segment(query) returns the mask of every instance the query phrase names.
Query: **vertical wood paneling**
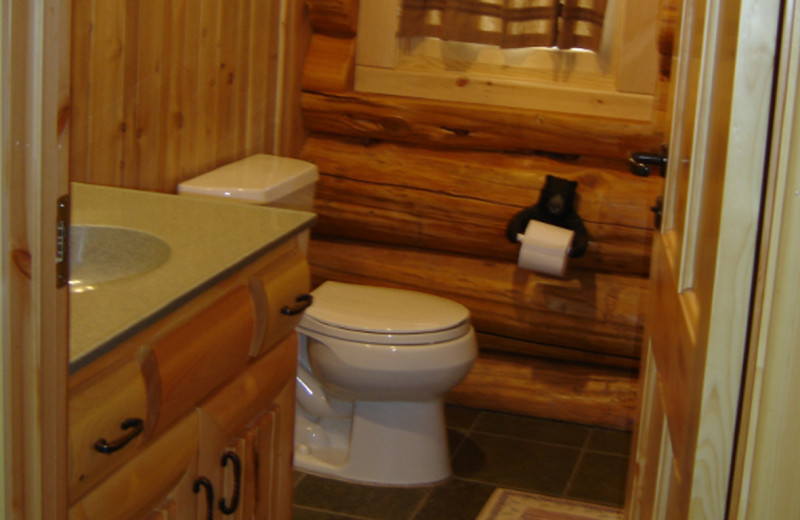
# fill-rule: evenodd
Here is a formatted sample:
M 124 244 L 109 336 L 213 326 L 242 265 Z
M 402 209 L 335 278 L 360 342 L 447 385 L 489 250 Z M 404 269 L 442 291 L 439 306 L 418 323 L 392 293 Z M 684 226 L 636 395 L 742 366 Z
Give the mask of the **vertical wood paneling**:
M 220 4 L 221 0 L 205 0 L 201 3 L 200 18 L 200 28 L 198 44 L 198 58 L 197 124 L 197 138 L 194 151 L 197 160 L 195 168 L 199 171 L 207 171 L 215 166 L 216 146 L 216 137 L 217 97 L 219 58 Z
M 71 102 L 71 124 L 70 133 L 71 153 L 70 176 L 73 181 L 89 181 L 89 175 L 88 156 L 87 152 L 89 145 L 89 102 L 91 95 L 90 73 L 92 37 L 93 1 L 80 1 L 73 4 L 71 35 L 72 40 L 71 75 L 71 88 L 73 92 Z M 84 95 L 75 95 L 82 92 Z
M 181 90 L 182 94 L 182 107 L 181 118 L 183 122 L 180 168 L 185 172 L 200 172 L 196 162 L 197 158 L 195 154 L 197 141 L 198 115 L 199 63 L 198 45 L 200 34 L 200 12 L 201 2 L 196 0 L 187 0 L 186 10 L 183 67 Z
M 236 63 L 236 87 L 234 94 L 238 99 L 236 119 L 248 122 L 237 130 L 234 146 L 238 150 L 245 150 L 248 130 L 250 125 L 247 116 L 247 110 L 249 106 L 248 91 L 251 73 L 249 63 L 251 53 L 249 52 L 250 38 L 252 27 L 252 0 L 241 0 L 240 5 L 238 26 L 238 51 L 235 57 Z M 261 3 L 257 0 L 256 3 Z
M 173 192 L 178 182 L 253 153 L 272 153 L 278 86 L 277 62 L 280 0 L 170 0 L 109 0 L 97 1 L 73 0 L 72 97 L 70 180 L 167 192 Z
M 173 0 L 166 3 L 169 15 L 168 28 L 169 54 L 165 56 L 165 81 L 168 100 L 166 107 L 165 135 L 161 141 L 164 147 L 164 163 L 162 172 L 180 172 L 182 152 L 184 145 L 184 113 L 187 102 L 182 95 L 186 80 L 186 68 L 183 61 L 185 56 L 187 26 L 186 22 L 188 9 L 187 0 Z M 169 191 L 171 187 L 164 175 L 158 175 L 159 182 L 158 191 Z
M 90 54 L 90 74 L 91 94 L 89 98 L 89 146 L 88 175 L 90 181 L 98 177 L 105 179 L 108 184 L 122 185 L 120 166 L 122 159 L 122 146 L 125 128 L 123 124 L 125 77 L 124 57 L 125 19 L 125 3 L 101 1 L 94 4 L 93 20 L 103 20 L 103 23 L 92 22 L 92 46 Z
M 228 1 L 224 6 L 220 5 L 219 18 L 220 22 L 219 43 L 219 57 L 217 99 L 217 123 L 216 127 L 217 147 L 217 157 L 222 162 L 229 162 L 234 159 L 237 141 L 237 129 L 236 120 L 238 116 L 237 104 L 239 99 L 237 86 L 240 81 L 238 65 L 238 55 L 242 50 L 239 44 L 241 40 L 239 11 L 241 7 L 241 1 L 232 2 Z

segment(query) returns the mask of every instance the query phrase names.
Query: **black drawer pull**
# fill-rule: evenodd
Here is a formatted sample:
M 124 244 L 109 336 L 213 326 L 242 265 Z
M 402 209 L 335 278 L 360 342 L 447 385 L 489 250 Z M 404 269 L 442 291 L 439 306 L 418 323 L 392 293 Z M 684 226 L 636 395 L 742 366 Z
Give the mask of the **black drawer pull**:
M 231 452 L 227 452 L 222 456 L 221 465 L 223 468 L 227 466 L 228 461 L 233 462 L 234 480 L 233 492 L 230 505 L 227 505 L 225 497 L 219 500 L 219 509 L 226 515 L 230 515 L 234 513 L 238 507 L 240 491 L 241 471 L 241 463 L 237 454 Z
M 201 490 L 201 488 L 205 488 L 207 509 L 207 520 L 213 520 L 213 513 L 214 497 L 213 486 L 209 480 L 205 477 L 201 477 L 193 482 L 193 493 L 198 494 Z
M 281 313 L 288 316 L 293 316 L 301 313 L 312 304 L 313 300 L 313 296 L 310 294 L 304 294 L 296 297 L 296 301 L 299 305 L 293 308 L 288 306 L 288 305 L 281 308 Z
M 125 436 L 111 442 L 109 442 L 104 438 L 97 440 L 94 445 L 94 449 L 99 452 L 105 454 L 110 454 L 119 450 L 125 446 L 143 431 L 144 427 L 144 420 L 137 418 L 131 418 L 121 422 L 121 430 L 127 430 L 132 429 L 132 431 Z

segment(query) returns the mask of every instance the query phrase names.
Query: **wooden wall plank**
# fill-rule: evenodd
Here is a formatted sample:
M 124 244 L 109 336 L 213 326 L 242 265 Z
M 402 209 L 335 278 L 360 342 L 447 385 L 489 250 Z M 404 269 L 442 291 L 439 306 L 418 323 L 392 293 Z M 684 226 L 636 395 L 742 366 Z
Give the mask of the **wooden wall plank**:
M 216 166 L 217 141 L 216 136 L 217 114 L 217 105 L 218 101 L 217 90 L 219 78 L 218 72 L 221 65 L 219 50 L 220 46 L 220 13 L 222 0 L 210 0 L 201 3 L 199 39 L 197 51 L 198 55 L 197 132 L 197 140 L 194 152 L 196 159 L 196 170 L 200 172 L 211 170 Z
M 165 77 L 164 81 L 167 86 L 167 97 L 165 130 L 166 134 L 162 140 L 164 148 L 164 165 L 158 170 L 164 173 L 158 177 L 158 181 L 149 183 L 156 186 L 158 191 L 170 191 L 181 171 L 185 135 L 184 128 L 184 117 L 187 101 L 183 96 L 187 76 L 186 67 L 184 67 L 185 51 L 187 47 L 186 35 L 187 31 L 187 15 L 190 8 L 186 0 L 173 0 L 166 3 L 169 20 L 168 26 L 169 50 L 164 57 Z M 189 4 L 197 3 L 190 0 Z
M 240 16 L 241 2 L 220 2 L 219 17 L 219 65 L 217 69 L 216 101 L 218 121 L 214 128 L 217 147 L 215 161 L 216 165 L 232 162 L 237 157 L 238 105 L 240 98 L 238 94 L 238 85 L 242 78 L 238 67 L 239 57 L 243 50 L 240 44 L 241 40 L 241 21 Z
M 250 62 L 251 54 L 253 17 L 252 12 L 252 0 L 242 0 L 240 4 L 239 15 L 237 22 L 237 52 L 234 58 L 236 65 L 236 87 L 233 94 L 237 99 L 237 111 L 234 121 L 243 123 L 237 127 L 237 134 L 233 145 L 235 150 L 246 150 L 247 144 L 247 138 L 251 123 L 249 116 L 250 101 L 249 96 L 251 69 Z
M 183 59 L 182 106 L 181 118 L 182 124 L 181 163 L 182 174 L 190 176 L 198 174 L 202 171 L 198 165 L 196 151 L 198 147 L 198 123 L 199 91 L 200 87 L 199 80 L 200 54 L 197 49 L 200 36 L 200 12 L 201 2 L 189 1 L 187 5 L 185 24 L 185 55 Z
M 71 33 L 72 43 L 71 70 L 71 89 L 73 93 L 71 97 L 70 116 L 71 125 L 70 132 L 70 143 L 71 153 L 70 176 L 72 180 L 86 182 L 90 181 L 89 160 L 89 137 L 90 133 L 89 122 L 91 91 L 92 43 L 93 28 L 92 24 L 93 16 L 93 7 L 92 2 L 73 2 Z
M 138 55 L 138 60 L 133 59 L 130 73 L 126 72 L 126 120 L 129 120 L 125 150 L 125 187 L 136 187 L 139 183 L 139 172 L 160 171 L 166 147 L 161 143 L 164 103 L 168 101 L 162 88 L 164 81 L 164 56 L 169 54 L 168 49 L 163 49 L 168 43 L 165 32 L 168 21 L 165 17 L 164 3 L 157 0 L 143 0 L 138 2 L 132 2 L 134 10 L 138 7 L 137 17 L 131 17 L 132 34 L 137 36 L 135 43 L 138 48 L 138 53 L 131 50 L 130 55 Z M 142 104 L 140 100 L 151 100 Z
M 349 92 L 345 94 L 327 95 L 320 93 L 304 92 L 302 98 L 304 120 L 310 132 L 420 144 L 431 147 L 474 150 L 517 151 L 543 151 L 620 159 L 627 159 L 631 152 L 643 150 L 658 151 L 666 138 L 660 121 L 648 122 L 573 116 L 563 114 L 540 112 L 384 95 Z
M 88 160 L 88 177 L 92 182 L 96 179 L 106 179 L 121 186 L 123 181 L 120 169 L 122 158 L 123 116 L 123 99 L 121 95 L 125 87 L 123 82 L 125 75 L 124 64 L 125 6 L 117 2 L 96 2 L 93 15 L 95 19 L 102 18 L 108 22 L 93 26 L 92 61 L 90 73 L 92 93 L 90 100 L 91 128 L 89 139 L 93 151 Z M 77 91 L 74 96 L 81 95 Z

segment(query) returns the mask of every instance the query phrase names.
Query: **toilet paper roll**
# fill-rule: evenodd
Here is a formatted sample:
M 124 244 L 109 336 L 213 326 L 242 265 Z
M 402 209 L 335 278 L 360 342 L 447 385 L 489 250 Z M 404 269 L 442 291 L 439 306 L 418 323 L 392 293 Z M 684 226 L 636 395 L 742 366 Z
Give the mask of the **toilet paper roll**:
M 518 267 L 553 276 L 563 276 L 566 270 L 567 258 L 574 235 L 573 231 L 534 220 L 530 220 L 523 234 L 518 234 L 517 239 L 521 245 L 518 258 Z

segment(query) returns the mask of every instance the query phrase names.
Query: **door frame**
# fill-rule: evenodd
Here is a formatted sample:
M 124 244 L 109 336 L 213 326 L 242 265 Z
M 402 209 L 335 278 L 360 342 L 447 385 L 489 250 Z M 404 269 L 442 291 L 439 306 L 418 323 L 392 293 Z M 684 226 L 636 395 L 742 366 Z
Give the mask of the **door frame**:
M 800 286 L 800 198 L 800 58 L 800 6 L 796 0 L 786 0 L 785 4 L 777 70 L 770 156 L 764 200 L 764 212 L 755 285 L 753 315 L 744 382 L 736 459 L 732 477 L 729 519 L 796 518 L 800 513 L 800 499 L 796 492 L 796 484 L 800 478 L 800 451 L 797 447 L 796 434 L 800 426 L 800 411 L 793 400 L 800 390 L 800 360 L 797 353 L 797 339 L 800 334 L 800 321 L 796 310 L 800 305 L 796 289 Z
M 57 288 L 56 273 L 58 199 L 68 193 L 68 160 L 69 46 L 58 48 L 61 40 L 69 35 L 70 0 L 2 0 L 2 168 L 3 174 L 2 201 L 2 326 L 3 360 L 2 364 L 3 428 L 3 513 L 6 518 L 45 519 L 66 519 L 67 507 L 66 389 L 68 350 L 67 287 Z

